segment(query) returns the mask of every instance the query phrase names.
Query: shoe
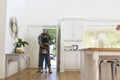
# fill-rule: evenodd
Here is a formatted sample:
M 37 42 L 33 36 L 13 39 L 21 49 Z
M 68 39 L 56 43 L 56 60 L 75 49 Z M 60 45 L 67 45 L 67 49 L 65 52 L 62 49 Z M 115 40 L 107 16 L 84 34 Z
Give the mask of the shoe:
M 49 73 L 52 73 L 52 71 L 49 71 Z
M 52 73 L 51 67 L 49 67 L 49 73 Z
M 52 73 L 52 71 L 53 70 L 49 69 L 49 73 Z
M 45 73 L 47 73 L 47 69 L 45 69 Z
M 40 68 L 38 71 L 35 72 L 38 73 L 40 72 Z
M 41 69 L 41 73 L 43 73 L 43 69 Z

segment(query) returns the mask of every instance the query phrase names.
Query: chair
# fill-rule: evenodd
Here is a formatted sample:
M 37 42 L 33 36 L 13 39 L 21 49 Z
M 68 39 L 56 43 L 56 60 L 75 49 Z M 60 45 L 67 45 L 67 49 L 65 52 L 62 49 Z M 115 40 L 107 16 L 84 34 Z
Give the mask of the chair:
M 111 68 L 112 80 L 117 80 L 117 66 L 120 66 L 119 61 L 120 63 L 120 60 L 118 59 L 113 59 L 111 60 L 100 60 L 99 63 L 99 80 L 101 80 L 101 66 L 103 62 L 111 63 Z

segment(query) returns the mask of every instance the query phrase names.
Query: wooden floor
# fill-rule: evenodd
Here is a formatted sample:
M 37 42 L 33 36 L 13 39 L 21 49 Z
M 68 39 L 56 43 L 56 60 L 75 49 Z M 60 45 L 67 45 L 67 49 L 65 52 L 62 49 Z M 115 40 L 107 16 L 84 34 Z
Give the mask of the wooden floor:
M 52 69 L 52 73 L 51 74 L 45 73 L 36 73 L 37 69 L 30 69 L 30 73 L 28 73 L 28 70 L 22 70 L 24 71 L 20 72 L 20 74 L 19 78 L 17 78 L 17 74 L 11 76 L 6 79 L 7 80 L 80 80 L 80 72 L 78 71 L 72 71 L 60 72 L 56 72 L 56 70 L 54 69 Z

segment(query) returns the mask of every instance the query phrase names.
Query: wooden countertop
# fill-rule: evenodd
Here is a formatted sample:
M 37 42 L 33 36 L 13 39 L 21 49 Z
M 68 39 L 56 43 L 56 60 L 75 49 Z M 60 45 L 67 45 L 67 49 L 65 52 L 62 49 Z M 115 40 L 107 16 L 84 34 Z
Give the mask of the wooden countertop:
M 82 49 L 78 49 L 81 51 L 120 51 L 120 48 L 84 48 Z

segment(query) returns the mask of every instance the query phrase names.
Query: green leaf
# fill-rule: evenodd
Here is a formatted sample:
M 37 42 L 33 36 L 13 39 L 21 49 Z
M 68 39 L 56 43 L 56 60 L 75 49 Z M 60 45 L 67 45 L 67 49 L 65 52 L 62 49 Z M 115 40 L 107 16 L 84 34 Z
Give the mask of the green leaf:
M 15 44 L 19 47 L 23 47 L 21 46 L 25 47 L 25 45 L 29 45 L 30 44 L 26 41 L 21 40 L 23 39 L 18 39 L 18 42 Z

